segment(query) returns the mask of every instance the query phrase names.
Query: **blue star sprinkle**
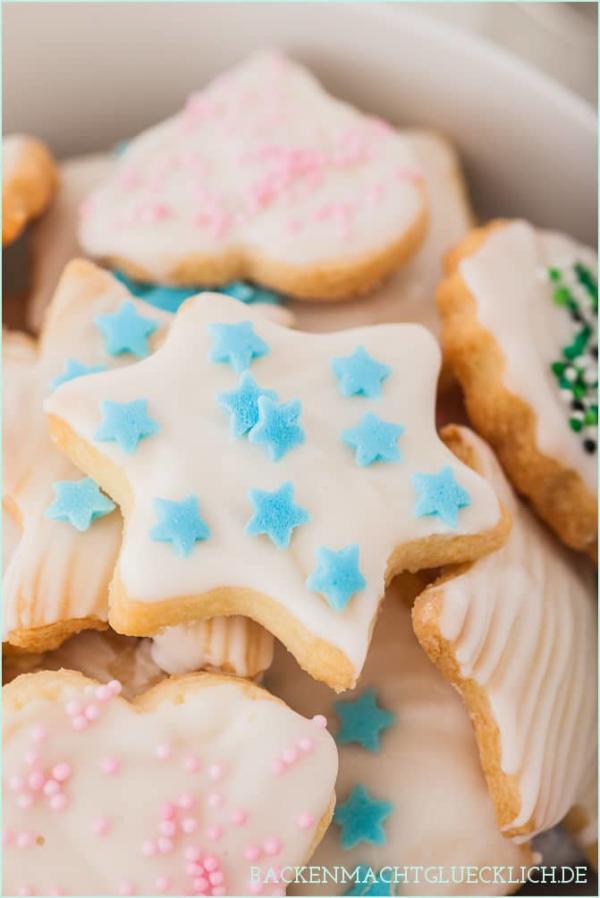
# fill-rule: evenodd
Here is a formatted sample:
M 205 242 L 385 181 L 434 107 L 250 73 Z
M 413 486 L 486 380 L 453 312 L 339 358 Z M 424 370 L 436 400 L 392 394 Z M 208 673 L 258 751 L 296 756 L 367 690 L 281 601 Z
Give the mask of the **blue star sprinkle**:
M 293 485 L 288 481 L 273 492 L 258 490 L 251 490 L 248 495 L 256 511 L 246 526 L 246 532 L 251 535 L 266 534 L 278 548 L 285 548 L 289 545 L 293 529 L 309 521 L 309 514 L 305 509 L 295 504 L 293 500 Z
M 46 516 L 51 519 L 69 523 L 80 532 L 86 531 L 94 520 L 110 513 L 116 508 L 115 504 L 101 492 L 97 484 L 91 478 L 84 478 L 77 481 L 56 481 L 52 486 L 55 498 L 51 504 L 46 510 Z
M 210 529 L 200 515 L 199 503 L 196 497 L 192 495 L 180 501 L 174 501 L 158 498 L 153 501 L 159 520 L 150 531 L 151 538 L 155 541 L 172 543 L 175 551 L 180 557 L 188 557 L 196 541 L 206 540 L 210 535 Z
M 410 479 L 418 493 L 418 498 L 414 510 L 415 515 L 420 516 L 437 515 L 450 529 L 456 529 L 458 518 L 458 510 L 471 505 L 471 500 L 467 491 L 457 483 L 452 470 L 449 466 L 445 466 L 436 474 L 414 473 Z
M 246 304 L 258 304 L 262 303 L 271 304 L 281 304 L 281 298 L 278 294 L 272 291 L 263 289 L 251 284 L 241 281 L 233 281 L 217 289 L 217 291 L 236 299 Z
M 385 421 L 368 411 L 363 417 L 358 426 L 342 431 L 342 440 L 355 450 L 355 461 L 360 466 L 367 466 L 377 461 L 391 462 L 399 461 L 401 457 L 396 443 L 404 430 L 403 426 Z
M 238 387 L 235 391 L 223 392 L 217 395 L 217 400 L 222 407 L 230 413 L 230 425 L 231 433 L 236 437 L 241 437 L 253 428 L 258 421 L 259 417 L 258 401 L 262 397 L 267 397 L 271 399 L 276 399 L 277 395 L 274 391 L 260 388 L 249 372 L 245 372 L 240 379 Z
M 258 421 L 249 434 L 249 439 L 252 443 L 265 446 L 272 461 L 276 461 L 280 459 L 295 446 L 304 443 L 305 436 L 302 427 L 297 423 L 302 409 L 300 400 L 293 400 L 286 403 L 277 403 L 274 399 L 267 396 L 261 396 L 258 400 Z
M 359 545 L 353 544 L 336 551 L 323 547 L 317 548 L 317 558 L 318 566 L 306 581 L 308 588 L 325 596 L 330 605 L 336 610 L 343 610 L 352 596 L 366 586 L 366 581 L 359 569 Z
M 369 355 L 363 346 L 358 346 L 350 356 L 332 359 L 332 369 L 337 379 L 341 393 L 345 396 L 361 395 L 371 398 L 381 396 L 381 384 L 389 375 L 392 369 L 387 365 L 379 362 Z
M 126 286 L 129 292 L 133 295 L 147 303 L 166 312 L 176 313 L 185 300 L 206 288 L 198 287 L 179 287 L 149 284 L 132 280 L 120 271 L 113 271 L 114 277 Z
M 149 355 L 148 337 L 158 329 L 158 322 L 153 319 L 144 317 L 136 311 L 134 303 L 130 300 L 126 300 L 115 313 L 99 315 L 95 318 L 95 323 L 101 331 L 104 337 L 106 351 L 113 356 L 125 353 L 130 353 L 139 357 L 143 357 Z
M 344 849 L 349 849 L 362 842 L 367 842 L 379 845 L 384 843 L 386 838 L 382 823 L 392 811 L 392 806 L 390 802 L 376 800 L 371 798 L 363 785 L 357 785 L 352 790 L 347 800 L 335 809 L 333 820 L 341 827 L 341 844 Z
M 383 871 L 376 872 L 369 866 L 361 864 L 353 870 L 353 875 L 355 879 L 355 884 L 344 894 L 356 898 L 391 898 L 392 894 L 392 885 L 391 880 L 383 880 Z
M 247 369 L 255 358 L 261 357 L 268 353 L 269 347 L 255 332 L 251 321 L 232 324 L 217 323 L 208 325 L 213 338 L 213 346 L 209 356 L 212 361 L 231 364 L 236 372 L 240 373 Z
M 71 357 L 66 359 L 63 371 L 50 382 L 50 389 L 53 390 L 62 384 L 79 377 L 94 373 L 98 373 L 106 370 L 105 366 L 99 365 L 86 365 Z
M 159 424 L 147 414 L 147 401 L 141 399 L 123 403 L 111 401 L 103 401 L 101 405 L 102 420 L 94 438 L 99 441 L 115 441 L 124 452 L 132 455 L 140 440 L 159 431 Z
M 395 720 L 394 714 L 378 706 L 375 689 L 370 688 L 354 700 L 334 702 L 334 707 L 341 724 L 336 737 L 337 744 L 357 743 L 369 751 L 378 751 L 380 747 L 380 731 L 388 728 Z

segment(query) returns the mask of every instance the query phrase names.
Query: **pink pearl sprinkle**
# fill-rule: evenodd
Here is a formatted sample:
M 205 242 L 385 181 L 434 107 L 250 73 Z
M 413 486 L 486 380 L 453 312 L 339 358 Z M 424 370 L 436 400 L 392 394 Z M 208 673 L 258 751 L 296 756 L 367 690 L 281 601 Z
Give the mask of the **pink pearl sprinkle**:
M 201 766 L 201 762 L 197 756 L 192 754 L 188 754 L 184 759 L 183 763 L 184 769 L 188 772 L 193 773 L 198 771 Z
M 230 818 L 233 825 L 239 826 L 243 826 L 247 821 L 248 816 L 247 811 L 241 808 L 237 808 L 232 811 L 231 818 Z
M 224 876 L 221 870 L 214 870 L 216 871 L 209 874 L 209 880 L 212 886 L 218 886 L 222 885 L 224 881 Z
M 176 806 L 172 803 L 169 802 L 162 805 L 160 809 L 160 816 L 162 820 L 172 820 L 176 815 Z
M 280 759 L 276 759 L 272 764 L 272 770 L 275 775 L 280 775 L 286 770 L 286 765 Z
M 90 704 L 85 707 L 84 713 L 87 720 L 91 722 L 95 720 L 99 717 L 100 712 L 98 706 L 94 704 Z
M 207 838 L 211 841 L 218 841 L 222 837 L 223 833 L 222 827 L 218 825 L 212 825 L 207 828 L 206 833 Z
M 20 793 L 17 798 L 17 803 L 20 808 L 24 810 L 29 809 L 33 805 L 34 799 L 33 795 L 29 793 Z
M 34 726 L 31 733 L 32 738 L 34 742 L 39 743 L 43 742 L 47 737 L 47 730 L 43 725 L 39 724 Z
M 10 776 L 8 781 L 9 789 L 14 792 L 18 792 L 22 790 L 25 784 L 22 776 L 18 774 L 14 774 Z
M 54 779 L 60 782 L 66 781 L 71 775 L 71 769 L 70 765 L 66 762 L 61 762 L 53 767 L 52 771 L 52 775 Z
M 219 764 L 212 764 L 208 770 L 208 774 L 211 780 L 215 781 L 219 781 L 222 777 L 224 773 L 223 765 Z
M 181 822 L 181 828 L 185 834 L 192 834 L 197 830 L 198 824 L 197 819 L 190 817 L 186 817 Z
M 170 887 L 171 881 L 169 877 L 164 875 L 158 877 L 155 881 L 155 885 L 158 891 L 163 893 Z
M 297 819 L 298 826 L 302 829 L 307 829 L 312 827 L 314 823 L 314 816 L 307 812 L 303 812 Z
M 160 836 L 157 841 L 158 849 L 161 854 L 167 854 L 171 853 L 174 847 L 173 840 L 164 836 Z
M 60 792 L 51 797 L 49 803 L 53 810 L 61 811 L 65 809 L 68 803 L 67 797 L 64 793 Z
M 216 808 L 222 805 L 223 801 L 223 796 L 218 793 L 211 793 L 208 795 L 207 802 L 210 808 Z
M 119 886 L 119 895 L 129 896 L 133 895 L 134 890 L 133 885 L 129 880 L 124 880 Z
M 102 772 L 108 775 L 112 775 L 118 772 L 120 767 L 120 763 L 119 759 L 114 756 L 109 756 L 101 760 L 100 765 Z
M 57 781 L 53 779 L 48 779 L 43 787 L 43 791 L 45 795 L 49 797 L 56 794 L 60 791 L 61 787 Z
M 220 864 L 219 860 L 216 856 L 212 855 L 206 855 L 203 859 L 202 864 L 203 862 L 204 869 L 208 872 L 216 871 L 220 868 Z
M 299 740 L 298 746 L 301 751 L 308 754 L 313 750 L 314 746 L 313 740 L 308 737 L 304 737 Z
M 74 700 L 69 700 L 65 705 L 65 711 L 69 717 L 76 717 L 81 714 L 82 710 L 81 702 Z
M 193 878 L 193 886 L 196 891 L 196 894 L 204 895 L 208 894 L 208 890 L 210 885 L 208 880 L 205 876 L 201 876 Z
M 159 744 L 156 748 L 155 752 L 156 756 L 159 760 L 168 760 L 171 756 L 172 752 L 171 747 L 167 744 Z
M 19 832 L 16 836 L 16 843 L 17 847 L 21 848 L 25 848 L 30 847 L 33 843 L 33 835 L 29 832 L 25 831 L 23 832 Z
M 96 688 L 95 692 L 95 696 L 98 701 L 103 702 L 107 701 L 112 695 L 111 691 L 107 684 L 102 684 Z
M 113 679 L 107 685 L 109 689 L 113 696 L 121 694 L 123 687 L 120 681 Z
M 326 728 L 327 724 L 327 720 L 325 716 L 320 714 L 316 714 L 318 715 L 313 716 L 312 721 L 318 728 L 322 729 Z
M 189 793 L 183 793 L 177 800 L 177 805 L 181 808 L 185 810 L 189 810 L 194 806 L 195 800 L 193 796 Z
M 270 837 L 263 842 L 263 849 L 266 854 L 270 856 L 274 856 L 280 852 L 282 848 L 282 844 L 281 840 L 277 837 Z
M 28 782 L 29 788 L 33 791 L 39 791 L 44 785 L 46 781 L 46 777 L 44 773 L 40 768 L 36 768 L 29 774 L 28 778 Z
M 157 847 L 154 841 L 150 840 L 144 840 L 142 847 L 142 854 L 147 857 L 150 857 L 155 855 L 157 851 Z
M 250 861 L 254 861 L 259 858 L 261 853 L 259 847 L 255 845 L 249 845 L 244 852 L 244 858 Z
M 176 835 L 177 831 L 177 823 L 173 820 L 162 820 L 159 824 L 158 828 L 161 835 L 168 837 L 172 837 Z
M 111 826 L 111 821 L 106 817 L 102 816 L 97 818 L 93 821 L 92 827 L 94 832 L 99 836 L 103 836 L 109 833 Z
M 83 731 L 88 727 L 89 723 L 87 717 L 83 714 L 82 714 L 72 718 L 72 725 L 75 730 L 79 732 Z
M 259 882 L 253 880 L 248 882 L 248 889 L 251 894 L 257 895 L 261 893 L 262 884 Z
M 295 748 L 285 749 L 282 756 L 284 761 L 288 766 L 296 762 L 298 758 L 298 752 Z

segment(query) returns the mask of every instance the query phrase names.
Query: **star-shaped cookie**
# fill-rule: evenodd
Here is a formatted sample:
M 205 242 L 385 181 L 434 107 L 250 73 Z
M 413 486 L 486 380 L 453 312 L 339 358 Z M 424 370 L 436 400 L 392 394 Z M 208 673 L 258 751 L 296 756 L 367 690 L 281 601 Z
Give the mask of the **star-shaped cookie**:
M 206 293 L 188 300 L 175 317 L 167 339 L 153 356 L 122 369 L 63 383 L 46 402 L 54 441 L 120 504 L 126 520 L 123 544 L 111 593 L 110 621 L 118 632 L 148 636 L 167 626 L 221 614 L 243 613 L 261 623 L 282 640 L 311 674 L 339 690 L 352 686 L 364 662 L 373 623 L 386 582 L 399 570 L 433 567 L 447 561 L 469 561 L 502 543 L 509 524 L 490 486 L 451 454 L 435 434 L 433 411 L 440 352 L 432 335 L 417 325 L 395 325 L 317 336 L 291 331 L 264 320 L 254 311 L 227 297 Z M 132 454 L 96 437 L 104 403 L 142 401 L 159 430 L 141 441 Z M 369 412 L 402 429 L 400 452 L 357 462 L 343 435 Z M 378 396 L 343 395 L 331 361 L 351 354 L 362 345 L 372 358 L 390 369 Z M 434 475 L 448 467 L 467 497 L 450 523 L 442 514 L 419 512 L 419 495 L 411 479 L 416 473 Z M 278 403 L 298 402 L 294 426 L 302 429 L 303 439 L 288 440 L 277 427 L 260 433 L 283 452 L 268 453 L 262 440 L 253 441 L 266 399 L 248 386 L 248 372 L 259 389 L 275 391 Z M 177 553 L 175 544 L 156 540 L 160 502 L 195 502 L 194 528 L 181 519 L 181 533 L 190 534 L 189 553 Z M 319 585 L 324 550 L 337 553 L 354 546 L 351 594 L 337 602 L 338 590 Z M 233 426 L 224 399 L 240 387 L 249 428 Z

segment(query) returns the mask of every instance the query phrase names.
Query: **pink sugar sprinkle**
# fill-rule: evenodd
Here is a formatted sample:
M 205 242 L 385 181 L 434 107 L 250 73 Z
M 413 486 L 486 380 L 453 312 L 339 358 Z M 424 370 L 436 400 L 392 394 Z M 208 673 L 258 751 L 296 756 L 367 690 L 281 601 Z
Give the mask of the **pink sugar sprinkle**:
M 201 768 L 201 763 L 198 757 L 192 754 L 189 754 L 184 757 L 183 764 L 185 770 L 192 773 L 196 772 Z
M 61 786 L 56 780 L 52 779 L 48 779 L 43 787 L 43 791 L 45 795 L 49 797 L 56 794 L 61 790 Z
M 123 880 L 119 886 L 119 894 L 125 896 L 129 896 L 133 895 L 134 890 L 133 885 L 129 880 Z
M 217 825 L 211 825 L 206 830 L 206 834 L 207 838 L 211 841 L 216 841 L 220 840 L 223 834 L 222 826 Z
M 280 852 L 283 846 L 281 840 L 277 837 L 274 836 L 267 839 L 263 842 L 263 849 L 266 854 L 270 856 L 274 856 Z
M 158 829 L 160 834 L 164 836 L 171 837 L 175 836 L 177 832 L 177 823 L 173 820 L 162 820 L 159 824 Z
M 141 207 L 138 211 L 138 218 L 141 223 L 146 224 L 152 224 L 161 222 L 169 218 L 171 214 L 171 209 L 166 203 L 156 202 Z
M 47 737 L 47 730 L 43 725 L 39 724 L 33 727 L 31 734 L 33 741 L 39 743 L 43 742 Z
M 157 890 L 164 893 L 171 885 L 171 879 L 167 876 L 163 875 L 158 877 L 155 881 L 155 885 Z
M 17 847 L 21 848 L 25 848 L 30 847 L 33 843 L 33 837 L 31 833 L 26 831 L 17 833 L 16 838 L 16 843 Z
M 82 714 L 72 718 L 72 725 L 75 730 L 80 732 L 84 730 L 88 727 L 90 721 Z
M 327 721 L 326 716 L 319 714 L 313 716 L 312 721 L 318 728 L 323 729 L 327 727 Z
M 289 748 L 284 751 L 282 756 L 285 763 L 288 765 L 294 764 L 298 758 L 298 751 L 294 748 Z
M 182 793 L 177 800 L 177 805 L 184 810 L 188 810 L 192 808 L 195 804 L 195 800 L 193 796 L 189 793 Z
M 98 706 L 94 704 L 90 704 L 85 707 L 84 713 L 87 720 L 91 722 L 95 720 L 99 717 L 100 712 Z
M 369 205 L 373 206 L 378 204 L 381 200 L 383 196 L 384 189 L 382 184 L 379 183 L 372 186 L 369 190 L 367 194 L 367 200 Z
M 190 861 L 195 861 L 199 860 L 202 856 L 202 852 L 200 848 L 196 846 L 189 846 L 184 853 L 185 858 Z
M 129 167 L 124 169 L 119 175 L 119 186 L 128 191 L 134 189 L 140 185 L 141 181 L 139 173 L 133 168 Z
M 219 781 L 223 777 L 224 771 L 223 765 L 219 764 L 212 764 L 208 770 L 208 774 L 211 780 L 215 781 Z
M 167 854 L 171 853 L 174 847 L 174 843 L 173 840 L 164 836 L 160 836 L 157 841 L 158 850 L 162 854 Z
M 312 751 L 314 747 L 314 743 L 312 739 L 308 737 L 304 737 L 299 740 L 298 745 L 299 749 L 304 753 L 308 754 Z
M 55 780 L 62 782 L 68 780 L 71 775 L 71 769 L 70 765 L 66 762 L 61 762 L 53 767 L 52 771 L 52 775 Z
M 186 817 L 181 822 L 181 828 L 185 834 L 191 834 L 197 830 L 198 824 L 197 819 L 190 817 Z
M 282 760 L 277 759 L 272 762 L 272 770 L 275 775 L 280 775 L 285 771 L 286 767 Z
M 231 816 L 231 821 L 233 825 L 239 826 L 243 826 L 247 821 L 248 816 L 247 811 L 241 808 L 237 808 L 232 811 Z
M 172 820 L 176 815 L 176 808 L 174 804 L 169 802 L 162 805 L 160 809 L 160 816 L 162 820 Z
M 100 765 L 102 772 L 108 775 L 112 775 L 117 773 L 120 768 L 120 763 L 119 759 L 114 756 L 108 756 L 100 761 Z
M 302 829 L 308 829 L 312 827 L 314 823 L 314 817 L 308 812 L 302 812 L 297 819 L 298 826 Z
M 82 710 L 82 707 L 80 702 L 76 700 L 69 700 L 65 705 L 65 710 L 66 714 L 70 717 L 75 717 L 81 714 Z
M 20 774 L 14 774 L 10 776 L 8 781 L 9 789 L 14 792 L 18 792 L 22 790 L 25 784 L 24 779 Z
M 164 744 L 160 744 L 156 747 L 155 751 L 156 757 L 160 760 L 168 760 L 172 754 L 172 750 L 169 744 Z
M 259 847 L 252 844 L 247 847 L 244 851 L 244 858 L 250 861 L 254 861 L 259 858 L 261 853 Z
M 107 835 L 110 831 L 112 826 L 111 822 L 108 818 L 104 816 L 100 816 L 94 820 L 92 826 L 93 830 L 96 835 L 101 836 Z
M 65 809 L 68 803 L 67 797 L 64 793 L 60 792 L 51 797 L 49 801 L 50 807 L 54 810 L 61 811 Z
M 289 219 L 286 226 L 289 233 L 294 234 L 299 232 L 303 227 L 303 223 L 298 219 Z
M 34 797 L 29 793 L 20 793 L 17 798 L 17 803 L 20 808 L 24 810 L 29 809 L 33 805 L 34 801 Z
M 141 850 L 143 855 L 147 857 L 154 856 L 157 852 L 157 846 L 153 840 L 148 839 L 143 842 Z
M 39 759 L 39 752 L 31 750 L 24 754 L 24 761 L 27 766 L 33 766 Z
M 208 805 L 212 808 L 217 808 L 223 804 L 223 796 L 219 793 L 209 793 L 207 800 Z

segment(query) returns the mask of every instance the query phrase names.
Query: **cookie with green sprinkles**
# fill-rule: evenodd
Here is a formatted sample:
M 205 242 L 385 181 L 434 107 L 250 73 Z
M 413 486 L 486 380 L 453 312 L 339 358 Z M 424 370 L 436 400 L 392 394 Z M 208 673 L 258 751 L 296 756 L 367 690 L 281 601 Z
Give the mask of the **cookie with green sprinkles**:
M 475 428 L 492 444 L 514 486 L 529 499 L 536 511 L 568 546 L 596 556 L 597 515 L 598 381 L 598 297 L 596 253 L 562 234 L 537 229 L 525 221 L 496 221 L 472 232 L 447 256 L 447 274 L 438 290 L 438 306 L 442 320 L 442 343 L 445 357 L 463 387 L 468 413 Z

